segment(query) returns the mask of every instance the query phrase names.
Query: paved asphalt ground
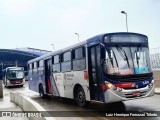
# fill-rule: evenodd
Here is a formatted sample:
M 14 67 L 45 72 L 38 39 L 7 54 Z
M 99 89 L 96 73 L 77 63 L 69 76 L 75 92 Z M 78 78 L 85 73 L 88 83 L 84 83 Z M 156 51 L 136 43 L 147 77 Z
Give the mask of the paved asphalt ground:
M 15 91 L 21 94 L 29 97 L 33 100 L 37 102 L 48 111 L 52 111 L 54 113 L 53 111 L 61 111 L 57 113 L 61 113 L 61 115 L 68 113 L 79 116 L 83 116 L 81 117 L 56 117 L 57 120 L 66 119 L 64 120 L 69 120 L 73 119 L 78 120 L 123 120 L 160 120 L 160 117 L 110 117 L 102 116 L 99 114 L 99 110 L 106 111 L 106 112 L 115 111 L 120 111 L 125 113 L 126 112 L 137 111 L 140 113 L 145 113 L 150 111 L 155 112 L 160 111 L 160 94 L 155 94 L 154 96 L 145 98 L 127 101 L 120 103 L 106 104 L 102 104 L 92 103 L 86 108 L 84 108 L 78 107 L 76 103 L 72 100 L 68 99 L 64 99 L 49 97 L 45 99 L 41 99 L 38 94 L 28 89 L 28 85 L 26 82 L 26 85 L 22 88 L 20 87 L 4 88 L 4 100 L 10 102 L 7 102 L 15 107 L 12 108 L 17 107 L 18 109 L 20 109 L 8 100 L 10 100 L 9 96 L 9 92 L 11 91 Z M 95 114 L 99 116 L 100 117 L 93 117 L 93 114 Z M 78 111 L 83 111 L 82 113 L 76 112 Z M 95 111 L 92 113 L 87 111 Z M 67 112 L 62 112 L 62 111 L 69 111 Z M 86 116 L 87 114 L 87 117 L 83 117 Z

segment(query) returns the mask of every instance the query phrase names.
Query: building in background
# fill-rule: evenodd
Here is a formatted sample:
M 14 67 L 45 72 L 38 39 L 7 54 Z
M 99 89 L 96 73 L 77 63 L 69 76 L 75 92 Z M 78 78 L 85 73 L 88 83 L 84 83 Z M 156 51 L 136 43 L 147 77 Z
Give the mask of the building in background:
M 156 70 L 160 69 L 160 48 L 153 48 L 155 49 L 150 49 L 150 58 L 152 70 Z
M 14 50 L 24 51 L 34 53 L 42 55 L 40 54 L 46 54 L 50 52 L 52 51 L 50 51 L 39 49 L 27 47 L 24 48 L 17 48 Z
M 19 48 L 15 49 L 0 49 L 0 79 L 2 79 L 2 70 L 6 68 L 6 67 L 10 67 L 15 66 L 24 67 L 25 71 L 27 71 L 27 62 L 30 60 L 43 55 L 48 53 L 52 51 L 49 51 L 43 50 L 32 48 Z

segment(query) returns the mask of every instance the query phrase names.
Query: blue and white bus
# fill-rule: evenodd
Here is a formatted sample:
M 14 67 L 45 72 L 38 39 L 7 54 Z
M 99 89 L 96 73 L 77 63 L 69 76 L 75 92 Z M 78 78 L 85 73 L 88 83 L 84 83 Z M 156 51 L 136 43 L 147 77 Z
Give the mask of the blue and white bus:
M 34 91 L 39 92 L 42 97 L 48 94 L 50 95 L 67 98 L 75 99 L 79 106 L 85 106 L 89 101 L 97 102 L 101 102 L 105 103 L 116 102 L 146 97 L 154 95 L 154 87 L 149 55 L 148 37 L 146 36 L 138 33 L 120 32 L 118 33 L 111 33 L 101 34 L 67 48 L 47 54 L 29 61 L 28 63 L 29 73 L 29 88 Z

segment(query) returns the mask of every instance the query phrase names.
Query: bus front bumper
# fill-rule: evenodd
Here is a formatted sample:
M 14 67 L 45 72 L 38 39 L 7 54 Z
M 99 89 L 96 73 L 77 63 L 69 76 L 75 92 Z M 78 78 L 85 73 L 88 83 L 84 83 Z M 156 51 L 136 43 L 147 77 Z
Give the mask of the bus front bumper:
M 13 86 L 17 86 L 24 85 L 25 84 L 25 80 L 22 81 L 24 82 L 11 84 L 10 81 L 7 81 L 7 85 L 6 86 L 8 87 Z
M 143 88 L 135 89 L 123 89 L 120 91 L 113 90 L 109 89 L 105 92 L 105 103 L 117 102 L 122 101 L 130 100 L 146 97 L 153 96 L 155 91 L 154 90 L 154 85 L 151 87 L 147 86 Z M 135 92 L 139 92 L 140 93 L 136 96 L 133 96 L 133 93 L 137 93 Z

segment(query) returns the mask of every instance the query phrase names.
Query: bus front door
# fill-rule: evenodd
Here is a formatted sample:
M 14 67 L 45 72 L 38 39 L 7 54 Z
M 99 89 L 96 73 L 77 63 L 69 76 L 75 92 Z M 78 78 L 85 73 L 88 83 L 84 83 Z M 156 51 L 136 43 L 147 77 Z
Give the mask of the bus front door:
M 100 52 L 100 47 L 98 44 L 97 46 L 93 46 L 88 48 L 88 67 L 89 77 L 90 93 L 91 100 L 101 101 L 102 99 L 102 87 L 100 86 L 102 86 L 101 82 L 102 84 L 101 75 L 102 75 L 101 70 L 100 55 L 101 57 Z

